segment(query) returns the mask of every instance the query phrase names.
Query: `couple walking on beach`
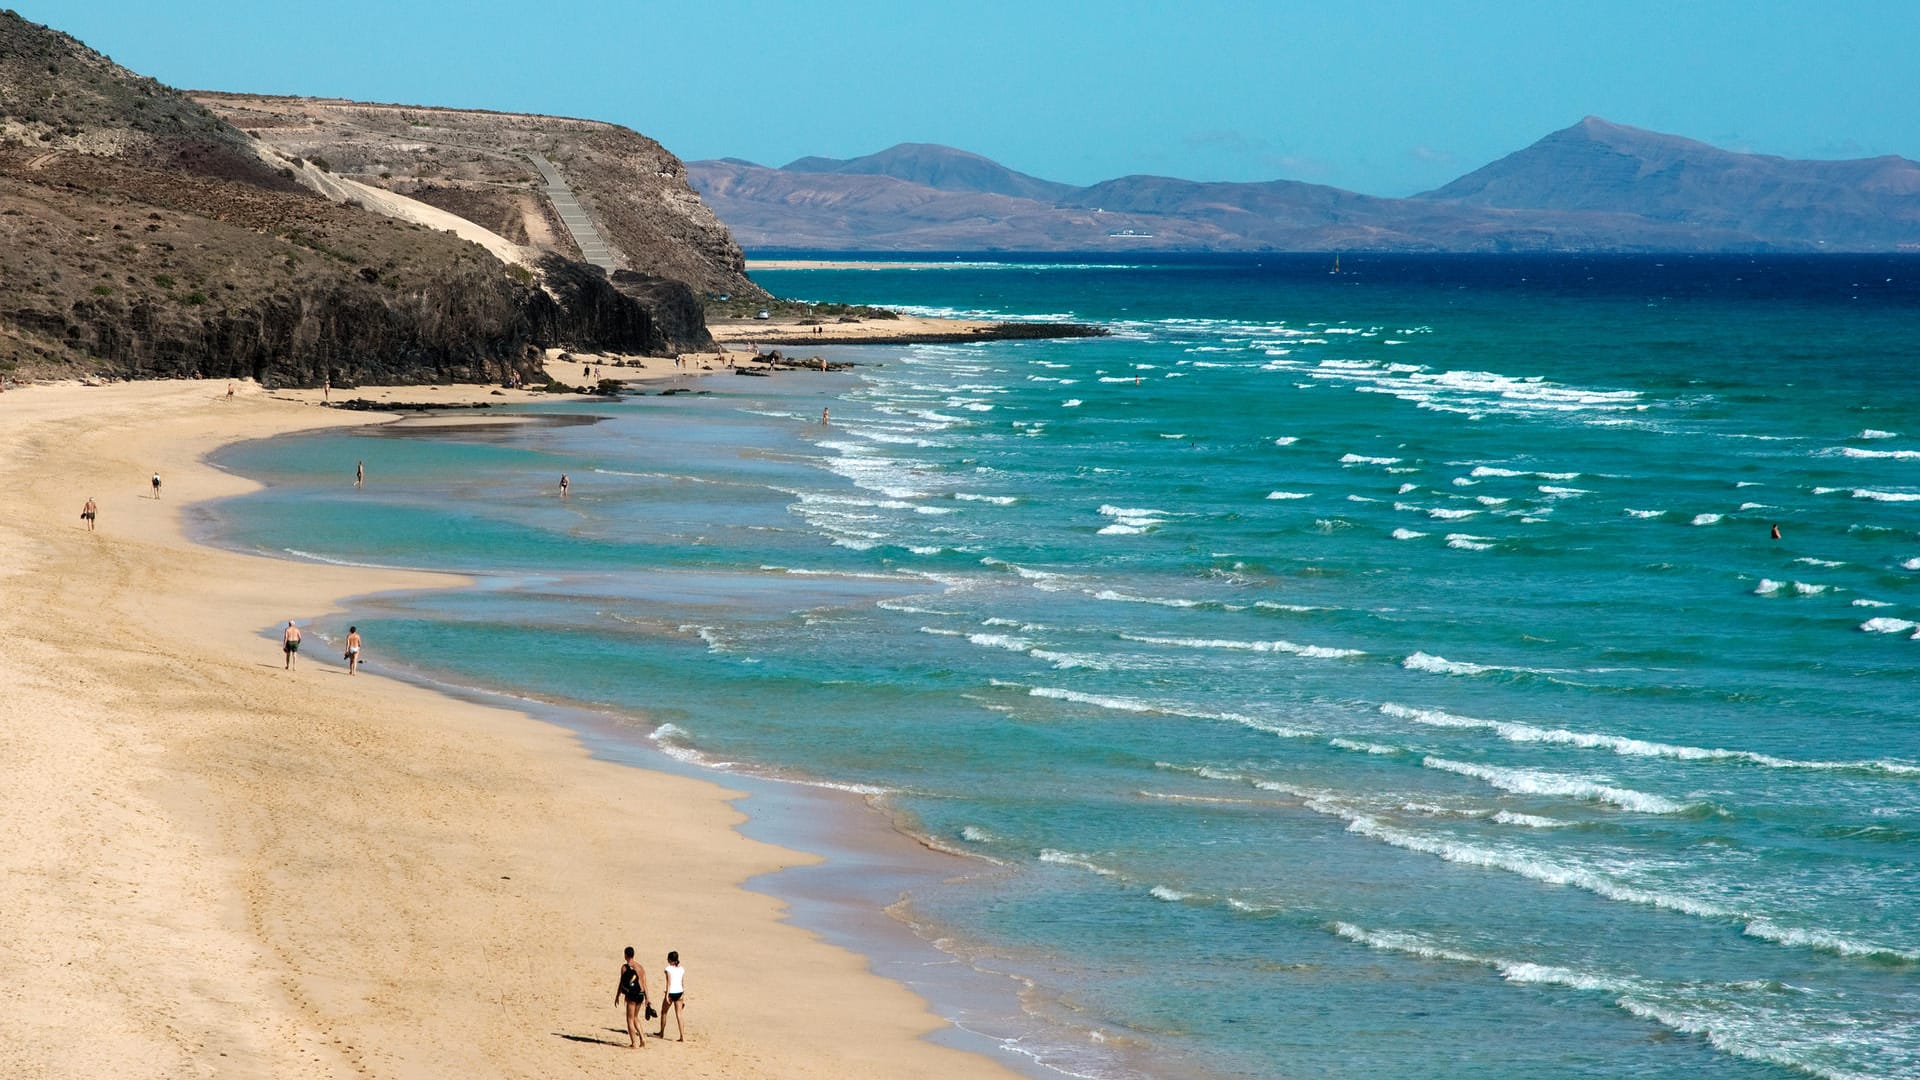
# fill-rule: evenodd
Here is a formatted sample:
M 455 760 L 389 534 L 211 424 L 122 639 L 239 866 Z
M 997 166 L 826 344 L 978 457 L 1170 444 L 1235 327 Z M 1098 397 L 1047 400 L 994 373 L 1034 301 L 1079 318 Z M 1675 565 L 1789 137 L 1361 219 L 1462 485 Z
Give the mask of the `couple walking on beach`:
M 294 670 L 303 634 L 294 620 L 289 620 L 282 634 L 283 652 L 286 670 Z M 347 635 L 344 659 L 348 667 L 348 675 L 356 675 L 362 646 L 362 640 L 356 626 L 351 626 Z
M 645 1047 L 645 1035 L 642 1029 L 642 1008 L 649 1020 L 657 1013 L 647 1002 L 649 992 L 645 969 L 635 961 L 635 950 L 629 945 L 625 949 L 616 992 L 616 1003 L 624 1002 L 626 1011 L 626 1028 L 630 1041 L 630 1048 Z M 669 951 L 662 974 L 665 982 L 665 998 L 658 1013 L 660 1024 L 654 1036 L 663 1040 L 668 1014 L 674 1018 L 678 1041 L 684 1041 L 684 968 L 680 965 L 678 951 Z

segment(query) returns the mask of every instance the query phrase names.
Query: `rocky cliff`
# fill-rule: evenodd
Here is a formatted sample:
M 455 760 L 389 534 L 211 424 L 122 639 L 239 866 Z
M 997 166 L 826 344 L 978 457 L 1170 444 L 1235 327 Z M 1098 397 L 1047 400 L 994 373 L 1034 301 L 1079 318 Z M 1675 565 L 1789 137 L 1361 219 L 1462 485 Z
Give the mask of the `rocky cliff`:
M 691 281 L 725 273 L 727 234 L 683 243 L 665 228 L 662 249 L 681 243 L 641 281 L 617 286 L 601 270 L 572 260 L 538 206 L 514 219 L 522 192 L 496 193 L 437 183 L 421 202 L 391 198 L 422 213 L 395 217 L 380 191 L 334 179 L 327 162 L 280 154 L 178 92 L 128 71 L 64 35 L 0 11 L 0 374 L 241 377 L 295 385 L 533 378 L 540 349 L 551 346 L 657 354 L 704 346 L 709 340 Z M 533 220 L 523 235 L 506 240 L 475 227 L 486 247 L 431 226 L 436 205 L 488 219 L 488 228 Z
M 618 125 L 572 118 L 320 99 L 199 92 L 192 99 L 275 151 L 325 165 L 330 174 L 429 202 L 540 250 L 574 257 L 578 254 L 542 191 L 541 177 L 529 155 L 541 153 L 558 169 L 614 252 L 616 268 L 682 281 L 700 292 L 756 297 L 765 295 L 744 274 L 744 255 L 727 230 L 688 185 L 685 165 L 653 140 Z

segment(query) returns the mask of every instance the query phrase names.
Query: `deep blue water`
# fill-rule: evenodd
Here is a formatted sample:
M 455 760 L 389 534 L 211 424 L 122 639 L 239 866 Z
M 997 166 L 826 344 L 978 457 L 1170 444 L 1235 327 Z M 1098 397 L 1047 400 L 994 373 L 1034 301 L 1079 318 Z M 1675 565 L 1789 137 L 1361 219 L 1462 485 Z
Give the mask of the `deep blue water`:
M 861 789 L 929 841 L 1006 868 L 916 892 L 908 911 L 919 931 L 968 963 L 1029 980 L 1021 1005 L 1046 1024 L 1017 1051 L 1081 1073 L 1303 1077 L 1920 1077 L 1920 264 L 1916 259 L 1345 257 L 1223 257 L 1052 265 L 999 256 L 936 269 L 761 272 L 779 295 L 1109 325 L 1110 339 L 836 350 L 858 374 L 706 380 L 712 394 L 542 408 L 597 424 L 306 436 L 233 448 L 219 461 L 270 486 L 213 511 L 226 543 L 299 557 L 468 570 L 479 588 L 368 601 L 352 613 L 379 654 L 464 682 L 592 704 L 680 759 Z

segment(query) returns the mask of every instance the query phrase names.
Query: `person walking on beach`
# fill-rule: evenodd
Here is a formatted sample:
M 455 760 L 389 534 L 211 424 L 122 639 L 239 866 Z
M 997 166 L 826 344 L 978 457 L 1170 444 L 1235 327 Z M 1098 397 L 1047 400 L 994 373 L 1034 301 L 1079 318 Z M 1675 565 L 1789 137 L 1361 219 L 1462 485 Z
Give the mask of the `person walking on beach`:
M 616 1004 L 625 1002 L 626 1025 L 630 1040 L 630 1048 L 641 1047 L 645 1045 L 640 1012 L 647 1000 L 647 986 L 643 967 L 634 961 L 634 948 L 628 945 L 625 949 L 625 958 L 621 968 L 616 993 Z
M 159 473 L 156 471 L 152 476 L 151 481 L 151 485 L 153 496 L 156 500 L 160 498 L 162 483 Z
M 559 487 L 560 495 L 564 500 L 568 495 L 570 484 L 569 477 L 563 473 L 559 482 Z
M 302 636 L 301 632 L 293 620 L 289 620 L 283 634 L 283 649 L 286 670 L 294 670 L 295 662 Z
M 354 484 L 356 488 L 363 487 L 365 475 L 364 460 L 356 461 L 355 479 Z
M 97 503 L 90 496 L 82 508 L 81 517 L 85 523 L 88 531 L 94 531 L 97 512 Z
M 684 968 L 680 965 L 678 951 L 669 951 L 663 972 L 665 983 L 665 999 L 660 1009 L 660 1025 L 655 1037 L 663 1039 L 667 1018 L 670 1013 L 675 1020 L 677 1040 L 684 1042 L 684 1028 L 682 1014 L 684 1007 Z
M 346 644 L 345 658 L 349 668 L 348 672 L 350 676 L 356 674 L 361 652 L 361 637 L 357 630 L 357 626 L 350 626 L 349 633 L 346 639 Z
M 230 381 L 227 388 L 226 397 L 227 401 L 230 403 L 235 399 L 235 387 L 234 382 Z

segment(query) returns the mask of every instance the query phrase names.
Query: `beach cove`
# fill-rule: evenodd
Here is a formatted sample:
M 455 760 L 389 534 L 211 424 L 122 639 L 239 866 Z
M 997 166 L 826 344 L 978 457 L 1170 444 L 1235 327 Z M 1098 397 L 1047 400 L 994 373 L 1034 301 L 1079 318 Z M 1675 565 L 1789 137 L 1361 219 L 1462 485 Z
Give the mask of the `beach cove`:
M 53 1076 L 664 1075 L 704 1076 L 1005 1075 L 987 1058 L 923 1042 L 942 1023 L 900 985 L 869 973 L 869 961 L 781 921 L 783 905 L 739 883 L 809 857 L 741 837 L 732 794 L 718 785 L 592 760 L 573 734 L 515 711 L 480 706 L 363 670 L 356 678 L 306 652 L 297 672 L 285 672 L 271 628 L 337 610 L 345 597 L 458 583 L 447 576 L 279 561 L 204 548 L 184 538 L 182 508 L 254 486 L 201 460 L 221 444 L 308 429 L 365 425 L 378 414 L 344 414 L 245 385 L 231 402 L 214 381 L 19 388 L 0 397 L 0 535 L 0 768 L 6 772 L 0 915 L 13 940 L 0 962 L 0 1073 Z M 689 1041 L 629 1052 L 609 993 L 624 944 L 654 970 L 669 947 L 689 958 Z M 487 388 L 440 388 L 434 399 L 496 400 Z M 76 515 L 88 497 L 100 502 L 99 531 L 88 533 Z M 165 478 L 160 498 L 148 495 L 149 473 Z

